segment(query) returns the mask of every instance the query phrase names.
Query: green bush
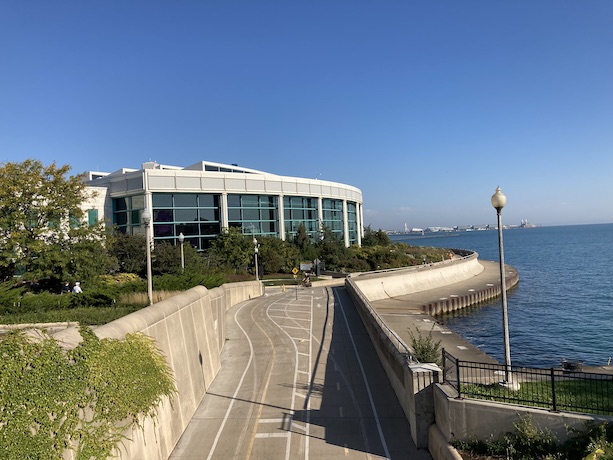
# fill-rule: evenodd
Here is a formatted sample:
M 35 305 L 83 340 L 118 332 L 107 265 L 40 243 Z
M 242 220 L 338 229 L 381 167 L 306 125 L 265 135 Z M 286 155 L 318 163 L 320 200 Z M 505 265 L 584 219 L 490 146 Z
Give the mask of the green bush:
M 457 441 L 452 444 L 461 451 L 479 455 L 497 456 L 495 458 L 511 458 L 515 460 L 530 460 L 534 459 L 557 460 L 574 460 L 594 458 L 601 460 L 613 460 L 613 426 L 607 422 L 587 422 L 583 430 L 571 430 L 571 435 L 566 441 L 561 443 L 547 430 L 543 430 L 534 426 L 529 415 L 523 417 L 515 424 L 513 432 L 505 433 L 482 440 Z M 598 456 L 592 456 L 597 452 Z
M 206 273 L 194 271 L 186 271 L 185 273 L 179 274 L 167 274 L 154 277 L 153 282 L 153 290 L 179 291 L 186 290 L 199 285 L 205 286 L 209 289 L 220 286 L 225 283 L 225 276 L 220 273 Z
M 442 362 L 441 351 L 441 340 L 435 341 L 432 336 L 433 325 L 427 336 L 424 336 L 415 326 L 415 334 L 408 328 L 408 332 L 411 338 L 411 343 L 415 359 L 420 362 L 425 363 L 435 363 L 440 366 Z

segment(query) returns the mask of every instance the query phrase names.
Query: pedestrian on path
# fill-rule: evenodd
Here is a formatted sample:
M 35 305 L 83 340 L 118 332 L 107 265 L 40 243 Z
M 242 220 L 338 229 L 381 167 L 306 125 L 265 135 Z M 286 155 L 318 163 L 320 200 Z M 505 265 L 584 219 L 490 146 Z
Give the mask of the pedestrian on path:
M 80 286 L 80 282 L 77 281 L 74 286 L 72 292 L 75 293 L 81 293 L 83 292 Z

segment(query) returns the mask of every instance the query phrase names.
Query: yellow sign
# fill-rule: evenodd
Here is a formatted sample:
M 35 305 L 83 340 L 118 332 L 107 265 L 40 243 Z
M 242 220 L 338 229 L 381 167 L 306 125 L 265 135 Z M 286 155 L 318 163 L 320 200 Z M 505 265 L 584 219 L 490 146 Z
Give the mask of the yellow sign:
M 298 268 L 294 267 L 292 270 L 292 273 L 295 275 L 297 275 L 299 271 Z

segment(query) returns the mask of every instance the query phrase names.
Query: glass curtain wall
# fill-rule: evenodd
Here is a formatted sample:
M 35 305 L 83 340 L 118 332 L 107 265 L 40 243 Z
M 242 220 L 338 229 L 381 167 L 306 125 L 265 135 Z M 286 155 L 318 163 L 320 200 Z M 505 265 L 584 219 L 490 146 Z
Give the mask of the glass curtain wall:
M 349 245 L 358 244 L 358 225 L 357 206 L 355 202 L 347 202 L 347 209 L 348 225 Z
M 343 201 L 342 200 L 328 199 L 322 199 L 323 221 L 323 226 L 327 228 L 334 233 L 342 240 L 344 236 Z
M 144 209 L 145 205 L 144 204 L 145 200 L 143 195 L 137 195 L 120 198 L 116 198 L 112 200 L 113 210 L 113 223 L 119 231 L 129 234 L 135 234 L 142 233 L 140 230 L 141 224 L 141 213 Z
M 278 197 L 267 195 L 250 195 L 228 194 L 227 198 L 228 206 L 228 226 L 234 228 L 240 228 L 243 234 L 248 234 L 278 237 Z
M 156 241 L 169 241 L 176 245 L 180 233 L 184 234 L 186 242 L 200 250 L 208 248 L 212 239 L 221 233 L 220 210 L 220 195 L 184 193 L 153 193 L 152 197 L 153 209 L 153 235 Z
M 312 239 L 316 239 L 319 233 L 318 204 L 318 199 L 310 197 L 284 196 L 284 220 L 286 232 L 286 238 L 291 239 L 296 236 L 298 227 L 302 224 L 305 228 L 307 233 Z

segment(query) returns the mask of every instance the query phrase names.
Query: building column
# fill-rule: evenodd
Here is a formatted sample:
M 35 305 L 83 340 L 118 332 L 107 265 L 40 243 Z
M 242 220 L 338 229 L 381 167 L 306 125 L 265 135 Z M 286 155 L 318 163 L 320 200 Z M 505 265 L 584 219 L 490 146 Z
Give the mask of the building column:
M 358 233 L 360 236 L 360 242 L 364 235 L 364 227 L 363 208 L 363 203 L 359 203 L 359 212 L 358 217 L 359 215 L 360 224 L 358 228 Z
M 356 220 L 357 230 L 356 228 L 357 234 L 357 243 L 361 248 L 363 225 L 361 213 L 361 204 L 357 202 L 356 203 Z
M 323 213 L 323 197 L 319 196 L 318 199 L 318 212 L 319 230 L 320 238 L 322 237 L 321 236 L 324 224 Z
M 343 198 L 342 204 L 343 202 L 343 235 L 345 247 L 349 247 L 350 245 L 349 236 L 348 217 L 347 200 Z
M 220 209 L 221 218 L 221 222 L 222 232 L 225 228 L 226 231 L 229 227 L 228 208 L 228 196 L 227 192 L 222 192 L 221 196 Z
M 284 194 L 280 194 L 278 197 L 278 213 L 279 237 L 282 241 L 286 241 L 286 237 L 284 221 Z

